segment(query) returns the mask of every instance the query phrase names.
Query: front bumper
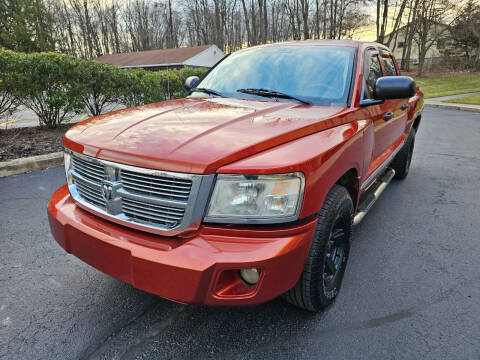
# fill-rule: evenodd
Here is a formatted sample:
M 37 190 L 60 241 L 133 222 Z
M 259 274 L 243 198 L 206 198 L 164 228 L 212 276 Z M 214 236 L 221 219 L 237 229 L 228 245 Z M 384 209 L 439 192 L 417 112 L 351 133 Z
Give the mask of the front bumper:
M 316 223 L 316 219 L 292 226 L 277 228 L 237 228 L 229 226 L 203 226 L 194 234 L 187 238 L 177 237 L 164 237 L 139 231 L 115 224 L 97 217 L 76 206 L 65 185 L 55 192 L 47 207 L 51 231 L 56 241 L 67 251 L 94 267 L 137 288 L 178 302 L 217 305 L 245 305 L 265 302 L 278 296 L 294 286 L 301 274 L 310 246 Z M 243 268 L 257 268 L 260 272 L 260 281 L 255 285 L 246 285 L 238 275 L 238 270 Z

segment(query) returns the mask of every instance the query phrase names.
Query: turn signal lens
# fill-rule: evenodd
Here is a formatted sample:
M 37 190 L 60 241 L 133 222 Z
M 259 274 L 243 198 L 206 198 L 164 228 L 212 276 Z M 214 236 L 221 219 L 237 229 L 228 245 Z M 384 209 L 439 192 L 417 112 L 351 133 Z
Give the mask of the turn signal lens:
M 72 165 L 72 157 L 70 153 L 66 152 L 64 152 L 64 162 L 66 178 L 67 185 L 72 185 L 73 181 L 72 176 L 70 172 Z

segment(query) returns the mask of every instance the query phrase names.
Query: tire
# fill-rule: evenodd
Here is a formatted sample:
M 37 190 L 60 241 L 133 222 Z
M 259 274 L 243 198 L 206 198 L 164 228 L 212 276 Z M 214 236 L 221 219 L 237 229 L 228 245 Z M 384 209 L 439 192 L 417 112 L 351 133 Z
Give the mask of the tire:
M 415 130 L 416 129 L 412 128 L 409 134 L 405 143 L 402 148 L 395 157 L 390 166 L 392 168 L 395 170 L 395 179 L 405 179 L 408 175 L 414 149 L 415 137 Z
M 321 210 L 317 215 L 318 220 L 311 246 L 301 277 L 294 287 L 283 295 L 284 299 L 288 302 L 303 309 L 314 312 L 319 312 L 332 304 L 338 294 L 345 270 L 350 248 L 350 244 L 352 236 L 353 203 L 348 191 L 343 186 L 335 185 L 327 195 Z

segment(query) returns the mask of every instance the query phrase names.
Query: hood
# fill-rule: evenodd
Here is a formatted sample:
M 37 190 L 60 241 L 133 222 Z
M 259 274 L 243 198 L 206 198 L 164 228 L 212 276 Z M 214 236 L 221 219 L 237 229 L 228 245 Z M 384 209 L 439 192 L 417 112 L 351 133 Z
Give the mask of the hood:
M 91 118 L 72 127 L 64 136 L 64 145 L 72 150 L 104 159 L 137 166 L 164 170 L 203 174 L 214 172 L 221 166 L 303 136 L 338 125 L 346 121 L 339 121 L 339 115 L 346 112 L 347 108 L 333 107 L 305 106 L 294 103 L 223 98 L 187 98 L 142 106 L 118 111 Z

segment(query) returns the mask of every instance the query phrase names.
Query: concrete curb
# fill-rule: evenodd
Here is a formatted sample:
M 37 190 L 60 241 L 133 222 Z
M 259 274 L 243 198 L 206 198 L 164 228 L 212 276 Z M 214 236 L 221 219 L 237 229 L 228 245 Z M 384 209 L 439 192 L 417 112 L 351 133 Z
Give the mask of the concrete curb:
M 37 170 L 45 169 L 51 167 L 58 166 L 62 165 L 63 161 L 63 152 L 57 152 L 48 154 L 16 159 L 4 162 L 0 162 L 0 177 L 4 177 L 12 175 L 24 173 Z
M 455 110 L 459 110 L 473 112 L 480 112 L 480 108 L 472 107 L 471 107 L 467 105 L 462 105 L 454 103 L 430 103 L 426 101 L 424 102 L 425 106 L 435 107 L 440 108 Z

